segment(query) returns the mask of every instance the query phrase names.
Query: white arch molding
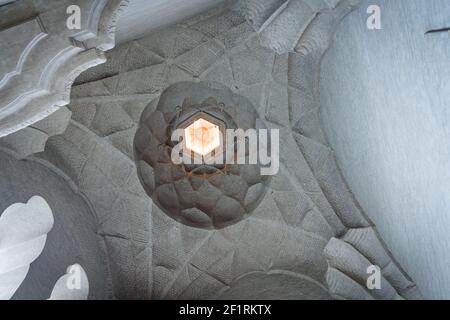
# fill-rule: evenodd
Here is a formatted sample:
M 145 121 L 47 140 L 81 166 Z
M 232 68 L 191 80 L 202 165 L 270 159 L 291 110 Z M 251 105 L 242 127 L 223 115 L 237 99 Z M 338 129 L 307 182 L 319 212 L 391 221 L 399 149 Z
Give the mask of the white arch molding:
M 2 61 L 0 68 L 0 137 L 8 135 L 33 124 L 53 113 L 63 106 L 69 103 L 72 83 L 79 74 L 89 68 L 107 61 L 102 52 L 115 47 L 115 25 L 119 14 L 128 4 L 129 0 L 84 0 L 70 1 L 50 0 L 44 2 L 0 1 L 2 8 L 0 15 L 0 54 Z M 81 30 L 70 30 L 66 27 L 67 13 L 67 5 L 77 4 L 81 10 Z

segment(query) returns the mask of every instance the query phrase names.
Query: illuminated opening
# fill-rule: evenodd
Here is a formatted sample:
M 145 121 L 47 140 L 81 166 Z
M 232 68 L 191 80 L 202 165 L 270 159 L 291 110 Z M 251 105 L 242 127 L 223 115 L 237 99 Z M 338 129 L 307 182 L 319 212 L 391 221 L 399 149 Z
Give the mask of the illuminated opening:
M 186 126 L 185 131 L 186 147 L 196 153 L 200 155 L 204 156 L 210 153 L 215 149 L 219 147 L 221 143 L 220 137 L 221 133 L 219 126 L 212 123 L 202 118 L 200 118 L 187 127 Z

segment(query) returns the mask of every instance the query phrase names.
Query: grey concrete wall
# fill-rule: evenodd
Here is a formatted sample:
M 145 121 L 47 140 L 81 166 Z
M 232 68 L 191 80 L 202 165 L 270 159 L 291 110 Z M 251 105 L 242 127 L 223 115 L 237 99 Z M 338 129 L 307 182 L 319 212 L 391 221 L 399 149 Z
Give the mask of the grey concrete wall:
M 450 27 L 450 2 L 446 0 L 365 0 L 357 11 L 348 16 L 337 32 L 335 42 L 323 61 L 321 80 L 322 119 L 329 141 L 334 149 L 340 166 L 351 188 L 365 211 L 375 223 L 384 239 L 396 258 L 417 283 L 426 298 L 450 298 L 450 179 L 450 41 L 448 32 L 429 36 L 424 35 L 428 30 Z M 366 28 L 367 6 L 377 4 L 381 7 L 382 21 L 382 30 L 371 31 Z

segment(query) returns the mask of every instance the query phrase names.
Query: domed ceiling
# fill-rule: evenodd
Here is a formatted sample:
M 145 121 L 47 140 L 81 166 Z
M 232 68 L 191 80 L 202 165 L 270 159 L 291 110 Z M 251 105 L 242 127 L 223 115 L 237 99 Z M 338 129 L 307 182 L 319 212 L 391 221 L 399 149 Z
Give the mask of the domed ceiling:
M 151 104 L 144 110 L 135 139 L 135 159 L 140 178 L 147 193 L 152 197 L 155 204 L 174 219 L 188 225 L 203 228 L 222 228 L 238 222 L 252 213 L 262 200 L 267 188 L 269 176 L 261 176 L 259 164 L 229 164 L 222 160 L 220 165 L 203 163 L 202 157 L 222 147 L 222 151 L 212 156 L 230 157 L 230 155 L 222 155 L 225 151 L 224 144 L 225 130 L 232 128 L 246 130 L 263 125 L 255 109 L 249 100 L 234 93 L 226 87 L 219 89 L 214 88 L 214 84 L 183 82 L 171 86 L 162 93 L 155 111 Z M 216 144 L 212 141 L 207 141 L 210 149 L 202 150 L 205 146 L 203 140 L 205 133 L 201 132 L 199 151 L 194 145 L 196 134 L 192 137 L 184 135 L 186 146 L 189 153 L 198 154 L 200 160 L 198 164 L 174 163 L 171 155 L 175 144 L 172 140 L 173 132 L 177 129 L 189 130 L 200 122 L 205 130 L 216 130 Z M 233 153 L 237 153 L 237 146 L 233 149 Z
M 421 297 L 419 290 L 389 253 L 371 221 L 365 216 L 341 175 L 319 120 L 320 105 L 318 81 L 321 60 L 340 21 L 357 6 L 357 0 L 325 1 L 275 1 L 246 0 L 228 2 L 200 15 L 125 43 L 106 53 L 107 62 L 84 72 L 75 80 L 71 90 L 71 102 L 44 120 L 0 140 L 0 147 L 19 161 L 31 159 L 49 167 L 79 194 L 92 214 L 95 224 L 94 233 L 107 260 L 108 291 L 113 299 L 279 299 L 415 299 Z M 227 129 L 259 129 L 280 130 L 279 171 L 269 176 L 260 175 L 262 164 L 239 164 L 178 163 L 170 157 L 178 142 L 184 143 L 189 151 L 180 154 L 204 159 L 206 153 L 220 155 L 227 141 L 220 138 Z M 367 285 L 367 269 L 374 265 L 380 267 L 381 290 L 368 290 Z M 176 130 L 185 132 L 179 142 L 172 138 Z M 101 278 L 90 270 L 86 270 L 87 276 Z M 237 152 L 226 150 L 226 157 Z

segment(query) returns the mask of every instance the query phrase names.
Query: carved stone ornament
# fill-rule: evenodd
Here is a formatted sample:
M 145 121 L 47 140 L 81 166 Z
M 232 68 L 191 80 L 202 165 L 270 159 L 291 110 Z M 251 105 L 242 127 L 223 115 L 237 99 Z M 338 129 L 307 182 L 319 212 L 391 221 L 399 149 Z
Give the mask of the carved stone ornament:
M 171 160 L 171 154 L 175 144 L 171 139 L 173 130 L 178 129 L 189 130 L 200 121 L 204 125 L 203 130 L 210 130 L 222 137 L 226 128 L 256 129 L 260 121 L 251 103 L 245 98 L 234 94 L 228 89 L 215 89 L 207 84 L 185 83 L 174 84 L 162 94 L 157 108 L 153 112 L 151 104 L 144 112 L 135 139 L 136 162 L 141 181 L 146 191 L 164 212 L 181 223 L 198 228 L 219 229 L 233 224 L 247 217 L 258 205 L 264 196 L 269 178 L 261 175 L 259 164 L 224 164 L 206 164 L 201 161 L 202 155 L 189 148 L 191 137 L 187 136 L 185 140 L 188 152 L 193 151 L 193 157 L 201 158 L 199 162 L 176 164 Z M 217 151 L 224 142 L 219 136 L 218 147 L 207 151 Z M 214 144 L 214 137 L 208 139 Z

